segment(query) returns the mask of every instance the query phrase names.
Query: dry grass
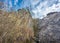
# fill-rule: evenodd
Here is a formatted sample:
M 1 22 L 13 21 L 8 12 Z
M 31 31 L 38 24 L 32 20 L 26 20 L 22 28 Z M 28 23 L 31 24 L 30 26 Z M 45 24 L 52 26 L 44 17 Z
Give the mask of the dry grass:
M 30 39 L 34 37 L 34 33 L 32 25 L 32 19 L 28 11 L 24 10 L 23 11 L 23 12 L 19 12 L 21 11 L 23 10 L 21 10 L 18 12 L 9 12 L 11 13 L 6 12 L 0 13 L 0 43 L 33 43 L 32 39 Z M 1 11 L 0 10 L 0 12 L 1 12 Z
M 35 37 L 38 33 L 38 23 L 39 19 L 33 19 L 33 23 L 34 33 Z

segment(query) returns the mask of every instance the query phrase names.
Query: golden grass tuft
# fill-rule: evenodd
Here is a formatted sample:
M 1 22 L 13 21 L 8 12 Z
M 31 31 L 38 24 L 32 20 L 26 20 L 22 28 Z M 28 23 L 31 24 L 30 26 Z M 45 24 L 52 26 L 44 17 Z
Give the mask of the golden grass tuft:
M 24 10 L 23 9 L 23 13 L 18 12 L 20 11 L 16 12 L 12 12 L 8 13 L 9 12 L 4 12 L 0 14 L 0 43 L 33 43 L 32 38 L 34 37 L 34 33 L 32 25 L 32 19 L 28 11 Z M 21 11 L 22 11 L 22 10 L 21 9 Z M 26 13 L 25 14 L 25 12 L 26 12 Z

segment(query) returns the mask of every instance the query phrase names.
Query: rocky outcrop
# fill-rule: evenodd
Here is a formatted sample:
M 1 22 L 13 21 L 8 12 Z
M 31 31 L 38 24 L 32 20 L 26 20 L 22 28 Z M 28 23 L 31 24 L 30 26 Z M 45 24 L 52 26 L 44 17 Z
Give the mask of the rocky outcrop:
M 60 43 L 60 12 L 52 12 L 48 14 L 47 17 L 43 18 L 42 20 L 38 21 L 38 28 L 39 32 L 38 33 L 39 37 L 38 40 L 39 38 L 39 43 Z
M 0 13 L 0 43 L 33 43 L 35 42 L 31 39 L 34 37 L 34 33 L 33 28 L 32 19 L 30 13 L 29 14 L 28 10 L 23 9 L 21 10 L 20 10 L 16 12 L 11 12 L 7 13 L 9 12 L 4 12 Z

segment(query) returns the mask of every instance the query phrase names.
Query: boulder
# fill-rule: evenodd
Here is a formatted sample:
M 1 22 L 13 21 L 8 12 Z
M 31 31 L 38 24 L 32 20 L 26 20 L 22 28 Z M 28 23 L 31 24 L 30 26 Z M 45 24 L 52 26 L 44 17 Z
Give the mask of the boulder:
M 42 19 L 43 20 L 38 21 L 38 31 L 39 29 L 38 34 L 39 39 L 38 37 L 39 41 L 38 39 L 39 43 L 60 43 L 60 12 L 50 12 L 52 13 L 48 13 L 47 16 Z

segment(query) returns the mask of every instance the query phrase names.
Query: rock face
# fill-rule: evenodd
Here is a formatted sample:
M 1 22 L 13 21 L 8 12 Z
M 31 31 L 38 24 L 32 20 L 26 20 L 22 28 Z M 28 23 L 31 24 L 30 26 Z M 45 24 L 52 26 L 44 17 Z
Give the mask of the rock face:
M 39 36 L 38 40 L 39 38 L 39 43 L 60 43 L 60 12 L 52 12 L 48 14 L 47 17 L 44 18 L 38 22 L 38 26 L 39 32 L 38 31 Z
M 32 19 L 30 13 L 29 14 L 28 10 L 22 9 L 22 10 L 17 11 L 19 12 L 13 12 L 7 13 L 9 12 L 4 12 L 0 13 L 0 43 L 34 43 L 32 40 L 32 39 L 34 36 L 33 25 L 32 27 L 33 23 L 32 25 Z

